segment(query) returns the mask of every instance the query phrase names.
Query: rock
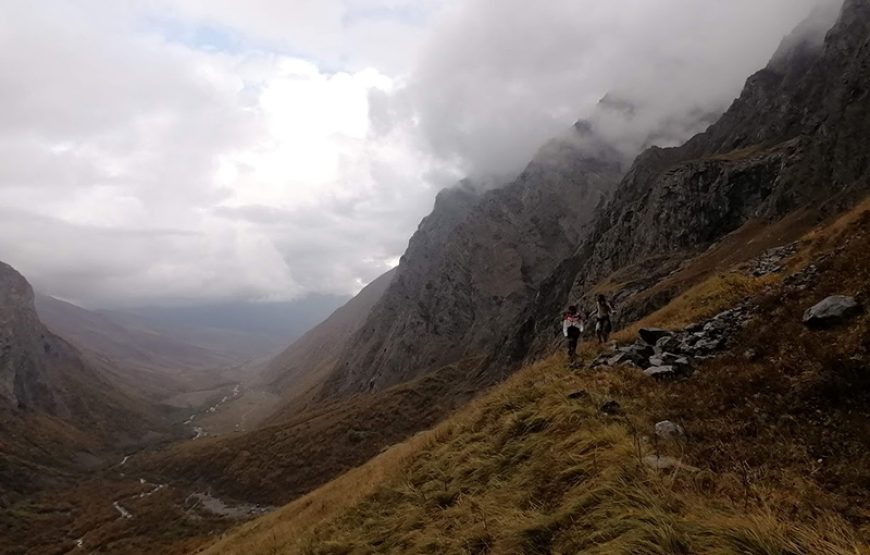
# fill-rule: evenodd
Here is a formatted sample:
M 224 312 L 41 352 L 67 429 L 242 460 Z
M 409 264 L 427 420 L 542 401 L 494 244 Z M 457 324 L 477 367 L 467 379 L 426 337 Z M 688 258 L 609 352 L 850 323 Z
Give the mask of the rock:
M 703 324 L 699 323 L 694 323 L 687 325 L 684 329 L 685 332 L 692 333 L 700 331 L 703 329 Z
M 745 360 L 750 361 L 754 361 L 758 359 L 758 352 L 754 349 L 751 348 L 744 351 L 743 356 Z
M 728 327 L 727 323 L 721 319 L 714 319 L 707 322 L 703 327 L 703 331 L 709 334 L 719 334 L 725 331 Z
M 630 358 L 624 353 L 619 353 L 613 356 L 606 361 L 607 365 L 613 366 L 621 364 L 629 363 L 631 362 Z
M 638 333 L 641 340 L 646 344 L 652 346 L 656 345 L 657 341 L 662 338 L 675 335 L 672 331 L 659 328 L 641 328 Z
M 657 455 L 649 455 L 643 458 L 643 462 L 648 466 L 655 469 L 662 470 L 676 469 L 685 470 L 691 472 L 696 472 L 700 470 L 694 466 L 687 465 L 672 457 Z
M 803 323 L 810 328 L 822 328 L 836 324 L 861 313 L 863 309 L 854 297 L 837 295 L 827 298 L 810 308 L 803 314 Z
M 610 364 L 609 360 L 613 357 L 608 354 L 601 354 L 590 362 L 589 367 L 594 368 Z
M 660 338 L 655 344 L 656 348 L 663 352 L 672 352 L 678 349 L 680 342 L 676 335 L 671 335 Z
M 677 373 L 676 369 L 672 366 L 656 366 L 648 368 L 643 371 L 645 375 L 658 379 L 671 379 L 676 377 Z
M 793 255 L 797 250 L 797 242 L 784 246 L 771 249 L 749 263 L 749 273 L 756 277 L 767 275 L 773 273 L 778 273 L 784 271 L 784 266 L 781 264 L 784 259 Z
M 683 428 L 680 425 L 668 420 L 664 420 L 655 424 L 655 435 L 661 438 L 668 440 L 680 438 L 685 435 Z
M 567 397 L 572 400 L 576 400 L 585 399 L 589 397 L 588 391 L 583 390 L 579 390 L 568 394 Z
M 620 353 L 610 360 L 618 359 L 615 364 L 630 362 L 642 368 L 648 367 L 648 359 L 655 354 L 654 348 L 648 345 L 634 344 L 619 348 Z
M 716 351 L 722 348 L 724 344 L 724 340 L 721 338 L 707 338 L 699 340 L 695 343 L 694 347 L 695 351 L 705 353 Z
M 661 353 L 663 354 L 651 356 L 649 360 L 650 366 L 656 367 L 657 366 L 672 366 L 685 368 L 690 365 L 688 358 L 671 353 Z
M 619 403 L 614 400 L 611 400 L 606 402 L 599 407 L 600 412 L 607 414 L 613 415 L 621 413 L 621 407 Z

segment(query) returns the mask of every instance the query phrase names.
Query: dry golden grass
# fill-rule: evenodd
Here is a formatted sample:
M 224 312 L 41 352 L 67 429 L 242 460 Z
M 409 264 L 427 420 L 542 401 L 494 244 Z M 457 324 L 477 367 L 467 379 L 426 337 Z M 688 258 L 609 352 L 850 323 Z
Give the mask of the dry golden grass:
M 740 348 L 756 348 L 761 358 L 750 363 L 736 352 L 705 364 L 690 380 L 662 385 L 629 368 L 571 372 L 558 356 L 525 369 L 431 432 L 421 434 L 278 511 L 235 530 L 205 551 L 210 554 L 497 553 L 856 555 L 869 553 L 870 513 L 866 504 L 870 479 L 870 438 L 867 433 L 870 380 L 865 372 L 870 358 L 870 317 L 863 315 L 844 328 L 812 333 L 800 324 L 802 308 L 835 291 L 867 295 L 870 279 L 870 207 L 865 203 L 855 212 L 806 237 L 791 269 L 824 255 L 819 281 L 806 290 L 783 287 L 781 278 L 755 278 L 735 273 L 719 273 L 700 283 L 645 320 L 650 325 L 675 326 L 708 316 L 751 296 L 761 314 L 738 338 Z M 665 443 L 654 440 L 653 424 L 666 418 L 683 424 L 687 432 L 685 441 Z M 700 469 L 657 471 L 642 464 L 643 456 L 654 453 L 669 455 Z M 617 400 L 622 407 L 619 415 L 604 415 L 598 408 L 607 400 Z
M 689 324 L 712 317 L 724 307 L 730 307 L 740 303 L 743 299 L 757 295 L 766 288 L 776 284 L 782 277 L 774 273 L 759 279 L 738 271 L 730 272 L 717 274 L 694 286 L 662 308 L 639 321 L 619 331 L 613 338 L 620 341 L 628 341 L 636 335 L 639 328 L 652 326 L 673 329 L 677 329 Z

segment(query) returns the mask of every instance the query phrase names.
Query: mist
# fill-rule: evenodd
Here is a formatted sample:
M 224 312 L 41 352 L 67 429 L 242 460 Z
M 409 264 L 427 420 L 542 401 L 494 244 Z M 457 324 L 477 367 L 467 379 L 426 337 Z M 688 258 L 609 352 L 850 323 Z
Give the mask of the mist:
M 518 171 L 547 139 L 565 132 L 577 118 L 594 123 L 597 130 L 629 159 L 649 145 L 670 146 L 679 144 L 714 121 L 738 95 L 747 76 L 764 67 L 786 35 L 815 9 L 817 16 L 801 32 L 818 37 L 831 26 L 842 0 L 738 0 L 726 2 L 687 0 L 618 0 L 607 2 L 564 0 L 531 3 L 520 0 L 478 0 L 455 5 L 439 19 L 407 84 L 389 99 L 381 98 L 373 105 L 373 119 L 382 127 L 415 121 L 428 149 L 470 176 Z
M 647 145 L 676 145 L 713 122 L 739 93 L 746 77 L 767 64 L 781 42 L 813 9 L 826 7 L 786 42 L 817 45 L 841 0 L 614 0 L 606 2 L 591 0 L 364 0 L 220 2 L 151 0 L 30 2 L 13 0 L 0 4 L 0 123 L 0 259 L 15 266 L 41 291 L 94 308 L 234 302 L 284 302 L 314 294 L 351 295 L 395 264 L 439 190 L 467 177 L 486 188 L 509 182 L 547 141 L 588 125 L 628 161 Z

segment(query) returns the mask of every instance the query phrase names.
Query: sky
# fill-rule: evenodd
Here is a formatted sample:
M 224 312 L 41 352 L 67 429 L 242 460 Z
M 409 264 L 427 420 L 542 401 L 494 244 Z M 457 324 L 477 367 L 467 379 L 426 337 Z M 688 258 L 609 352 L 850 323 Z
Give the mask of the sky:
M 521 170 L 546 140 L 564 133 L 579 118 L 595 118 L 597 101 L 608 93 L 635 106 L 634 116 L 605 127 L 609 138 L 630 157 L 664 128 L 663 147 L 688 138 L 737 96 L 746 77 L 766 64 L 782 38 L 816 6 L 837 4 L 837 0 L 448 0 L 4 0 L 0 5 L 0 259 L 13 265 L 41 291 L 93 308 L 234 301 L 284 301 L 315 293 L 351 294 L 397 263 L 420 219 L 430 211 L 437 191 L 465 176 L 510 175 Z

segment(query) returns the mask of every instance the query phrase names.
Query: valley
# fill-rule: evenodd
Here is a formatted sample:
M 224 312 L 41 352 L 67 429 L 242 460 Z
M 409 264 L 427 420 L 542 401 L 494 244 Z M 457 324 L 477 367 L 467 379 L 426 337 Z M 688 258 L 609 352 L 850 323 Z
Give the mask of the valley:
M 335 295 L 297 301 L 91 310 L 35 291 L 25 275 L 0 262 L 0 553 L 14 555 L 232 555 L 401 553 L 863 555 L 870 550 L 870 150 L 870 2 L 845 0 L 840 10 L 816 11 L 782 41 L 766 66 L 749 76 L 739 96 L 719 116 L 693 112 L 692 121 L 711 122 L 702 132 L 635 152 L 614 140 L 611 127 L 642 116 L 644 108 L 609 92 L 580 120 L 546 142 L 515 176 L 463 180 L 439 192 L 396 265 L 359 288 L 351 299 Z M 567 331 L 560 318 L 572 304 L 587 326 L 579 334 L 579 360 L 565 350 Z M 594 326 L 612 320 L 613 336 L 596 341 Z M 672 137 L 673 128 L 661 123 L 648 137 Z M 613 304 L 603 319 L 599 296 Z M 270 226 L 286 214 L 267 212 Z

